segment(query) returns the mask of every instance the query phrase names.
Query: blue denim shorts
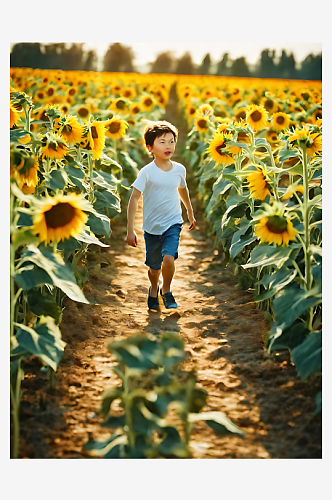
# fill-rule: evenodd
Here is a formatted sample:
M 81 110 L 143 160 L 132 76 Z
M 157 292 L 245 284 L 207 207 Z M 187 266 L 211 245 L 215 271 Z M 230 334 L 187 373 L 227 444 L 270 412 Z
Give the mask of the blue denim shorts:
M 146 250 L 146 259 L 145 264 L 155 270 L 161 269 L 163 257 L 166 255 L 170 255 L 177 259 L 178 257 L 178 249 L 181 230 L 183 225 L 178 222 L 170 227 L 161 235 L 155 235 L 145 232 L 144 235 Z

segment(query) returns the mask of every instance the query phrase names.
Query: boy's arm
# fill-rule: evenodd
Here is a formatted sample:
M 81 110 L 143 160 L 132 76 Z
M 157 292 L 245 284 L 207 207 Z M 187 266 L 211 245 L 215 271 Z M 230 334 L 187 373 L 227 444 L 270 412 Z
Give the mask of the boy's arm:
M 194 229 L 196 222 L 194 215 L 193 210 L 189 196 L 189 192 L 187 187 L 182 188 L 178 188 L 179 195 L 187 210 L 187 214 L 190 225 L 189 230 L 190 230 Z
M 135 247 L 137 246 L 137 236 L 134 230 L 134 222 L 137 209 L 138 201 L 142 193 L 134 187 L 129 201 L 127 213 L 127 241 L 128 245 Z

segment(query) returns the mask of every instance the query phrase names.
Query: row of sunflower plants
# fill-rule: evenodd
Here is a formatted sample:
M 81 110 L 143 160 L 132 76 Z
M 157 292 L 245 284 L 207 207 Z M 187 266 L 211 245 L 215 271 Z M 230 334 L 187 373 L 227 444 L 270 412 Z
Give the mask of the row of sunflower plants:
M 126 196 L 131 180 L 136 176 L 138 163 L 132 157 L 142 161 L 144 150 L 140 133 L 147 110 L 136 109 L 140 122 L 129 123 L 130 116 L 95 106 L 85 119 L 76 112 L 85 105 L 86 95 L 71 107 L 61 105 L 60 73 L 63 82 L 74 80 L 74 76 L 54 71 L 42 76 L 39 71 L 20 68 L 17 72 L 13 71 L 10 92 L 10 148 L 11 192 L 10 198 L 11 228 L 10 272 L 11 276 L 10 348 L 11 352 L 11 372 L 10 383 L 13 431 L 12 456 L 16 458 L 19 454 L 19 412 L 21 388 L 24 373 L 22 361 L 32 355 L 42 360 L 43 370 L 49 370 L 50 386 L 54 387 L 54 375 L 60 363 L 65 345 L 61 338 L 60 326 L 62 315 L 62 305 L 64 297 L 85 303 L 89 303 L 82 290 L 87 274 L 84 258 L 91 244 L 107 248 L 111 231 L 110 222 L 120 211 L 120 195 Z M 152 95 L 143 96 L 154 113 L 153 117 L 158 119 L 163 112 Z M 45 94 L 53 99 L 38 103 L 38 84 L 43 84 L 43 80 L 49 83 Z M 81 88 L 70 81 L 71 86 L 67 95 L 71 97 Z M 81 87 L 93 87 L 85 75 L 81 75 Z M 110 95 L 123 87 L 119 83 L 117 89 L 109 87 Z M 122 101 L 120 97 L 115 100 L 118 105 Z M 33 72 L 33 82 L 28 80 Z
M 165 332 L 159 337 L 143 334 L 108 343 L 108 351 L 117 357 L 118 365 L 111 368 L 119 378 L 119 384 L 108 389 L 102 395 L 101 411 L 105 419 L 102 426 L 112 430 L 111 435 L 104 441 L 89 440 L 83 447 L 90 456 L 108 458 L 191 458 L 194 445 L 190 441 L 191 434 L 196 422 L 203 421 L 213 429 L 224 435 L 235 434 L 242 437 L 245 433 L 229 420 L 223 412 L 201 411 L 206 403 L 207 394 L 205 390 L 197 386 L 197 378 L 194 371 L 187 372 L 181 369 L 181 364 L 185 359 L 184 343 L 180 336 L 172 332 Z
M 265 341 L 269 351 L 288 348 L 300 378 L 304 379 L 313 374 L 321 375 L 322 322 L 322 118 L 305 122 L 296 122 L 289 114 L 279 110 L 276 117 L 270 115 L 263 105 L 250 103 L 244 108 L 245 115 L 237 119 L 235 107 L 232 119 L 220 120 L 214 114 L 214 109 L 211 104 L 205 103 L 198 106 L 191 120 L 192 128 L 188 134 L 184 156 L 198 178 L 200 195 L 217 244 L 222 246 L 228 265 L 232 266 L 241 286 L 252 291 L 257 306 L 268 311 L 273 323 Z M 321 392 L 316 396 L 317 412 L 321 411 Z M 188 110 L 188 103 L 182 102 L 182 109 Z M 268 140 L 274 133 L 273 144 Z

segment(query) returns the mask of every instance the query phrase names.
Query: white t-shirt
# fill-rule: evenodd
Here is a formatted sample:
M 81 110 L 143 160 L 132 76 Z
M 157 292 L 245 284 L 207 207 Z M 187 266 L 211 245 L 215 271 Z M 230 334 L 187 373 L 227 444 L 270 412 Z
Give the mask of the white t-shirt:
M 181 200 L 178 191 L 178 187 L 182 188 L 186 187 L 186 169 L 182 164 L 172 161 L 173 168 L 167 172 L 162 170 L 153 161 L 141 169 L 136 179 L 132 185 L 143 194 L 143 224 L 142 229 L 148 233 L 153 234 L 160 235 L 165 232 L 168 228 L 174 224 L 183 222 L 181 207 Z

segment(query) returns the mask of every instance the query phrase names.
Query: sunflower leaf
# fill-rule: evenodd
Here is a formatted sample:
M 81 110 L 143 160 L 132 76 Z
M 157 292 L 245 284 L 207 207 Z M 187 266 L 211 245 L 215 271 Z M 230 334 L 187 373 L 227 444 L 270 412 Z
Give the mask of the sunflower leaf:
M 77 284 L 75 277 L 71 268 L 71 262 L 65 262 L 59 254 L 55 254 L 43 245 L 39 245 L 39 247 L 30 244 L 25 247 L 20 260 L 19 265 L 20 266 L 26 262 L 31 262 L 45 271 L 51 279 L 53 284 L 61 289 L 70 299 L 80 302 L 89 303 L 82 291 Z
M 65 171 L 61 170 L 54 169 L 49 173 L 45 173 L 44 176 L 44 184 L 52 190 L 54 191 L 59 190 L 63 190 L 65 187 L 68 181 L 68 177 Z
M 291 351 L 291 357 L 296 367 L 297 372 L 302 379 L 306 379 L 310 374 L 320 372 L 322 371 L 322 330 L 314 331 L 308 334 L 304 341 Z
M 10 130 L 10 141 L 17 141 L 22 138 L 29 134 L 25 129 L 20 128 L 18 129 Z
M 60 329 L 56 325 L 54 319 L 48 316 L 42 316 L 34 329 L 24 325 L 16 323 L 17 330 L 16 337 L 19 346 L 27 351 L 31 354 L 38 357 L 56 371 L 61 360 L 66 343 L 61 340 L 61 336 Z
M 103 247 L 109 247 L 109 245 L 103 243 L 96 238 L 92 235 L 84 231 L 81 231 L 75 238 L 79 241 L 90 244 L 94 244 Z
M 260 244 L 252 250 L 250 257 L 250 261 L 246 264 L 241 266 L 245 269 L 260 266 L 263 267 L 272 264 L 276 264 L 279 268 L 282 263 L 286 261 L 293 250 L 301 247 L 301 244 L 294 244 L 284 247 L 274 247 L 270 245 Z

